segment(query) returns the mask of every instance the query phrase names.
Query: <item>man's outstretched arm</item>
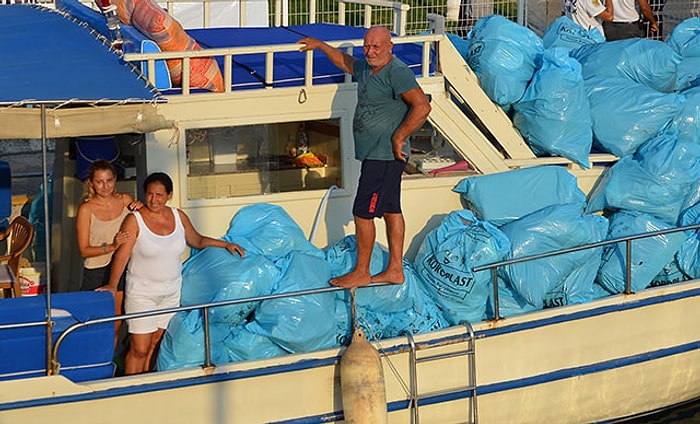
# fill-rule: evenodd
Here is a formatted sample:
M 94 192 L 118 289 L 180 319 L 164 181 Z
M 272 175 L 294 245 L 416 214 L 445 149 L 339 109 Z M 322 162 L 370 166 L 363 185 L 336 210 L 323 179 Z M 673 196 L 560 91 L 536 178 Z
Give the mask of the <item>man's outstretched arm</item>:
M 340 50 L 333 47 L 322 41 L 312 37 L 305 37 L 297 42 L 302 45 L 299 50 L 303 52 L 317 49 L 321 51 L 330 59 L 333 64 L 345 72 L 353 75 L 353 69 L 354 57 Z

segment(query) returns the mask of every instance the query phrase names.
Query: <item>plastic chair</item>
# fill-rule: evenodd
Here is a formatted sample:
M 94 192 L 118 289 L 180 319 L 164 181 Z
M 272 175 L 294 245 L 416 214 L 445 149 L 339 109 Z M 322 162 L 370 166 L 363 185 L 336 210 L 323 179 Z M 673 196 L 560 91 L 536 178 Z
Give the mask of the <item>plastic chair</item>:
M 6 240 L 7 246 L 7 254 L 0 257 L 0 288 L 3 292 L 3 296 L 8 298 L 7 291 L 10 290 L 10 296 L 21 297 L 21 285 L 18 277 L 20 257 L 30 244 L 34 234 L 34 228 L 27 219 L 22 216 L 17 216 L 12 221 L 7 229 L 0 234 L 0 241 Z

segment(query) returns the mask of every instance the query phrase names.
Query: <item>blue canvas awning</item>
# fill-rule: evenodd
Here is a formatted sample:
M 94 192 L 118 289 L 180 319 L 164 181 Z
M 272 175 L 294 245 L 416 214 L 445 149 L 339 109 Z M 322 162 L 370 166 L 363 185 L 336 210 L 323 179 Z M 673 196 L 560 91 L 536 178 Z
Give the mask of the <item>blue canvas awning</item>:
M 42 137 L 39 105 L 45 105 L 47 116 L 46 138 L 56 137 L 110 134 L 132 132 L 148 132 L 172 126 L 158 114 L 156 103 L 163 100 L 155 89 L 103 39 L 95 32 L 62 13 L 39 6 L 21 5 L 0 5 L 0 110 L 0 138 L 38 138 Z

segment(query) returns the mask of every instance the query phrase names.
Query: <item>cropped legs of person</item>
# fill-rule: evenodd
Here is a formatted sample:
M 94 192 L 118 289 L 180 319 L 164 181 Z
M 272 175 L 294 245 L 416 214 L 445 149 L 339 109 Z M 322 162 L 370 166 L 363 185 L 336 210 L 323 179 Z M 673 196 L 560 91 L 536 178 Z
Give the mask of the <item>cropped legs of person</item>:
M 125 359 L 125 375 L 142 373 L 152 371 L 157 358 L 154 357 L 170 320 L 174 314 L 171 313 L 147 317 L 131 319 L 127 321 L 130 337 L 130 347 Z M 160 295 L 147 296 L 143 295 L 135 296 L 127 294 L 125 305 L 126 314 L 131 313 L 178 307 L 180 303 L 180 291 L 168 295 L 158 296 Z
M 353 271 L 343 276 L 331 280 L 331 284 L 341 287 L 350 288 L 368 285 L 372 282 L 387 282 L 400 285 L 404 280 L 402 263 L 405 226 L 400 204 L 401 176 L 406 166 L 406 162 L 396 161 L 363 160 L 359 184 L 353 208 L 354 220 L 356 228 L 357 258 L 357 263 Z M 373 219 L 378 217 L 383 217 L 386 225 L 390 254 L 390 260 L 386 270 L 373 277 L 370 273 L 370 259 L 376 236 L 376 227 Z
M 371 282 L 386 282 L 396 284 L 400 284 L 404 282 L 403 267 L 403 248 L 405 229 L 405 221 L 402 213 L 385 213 L 384 218 L 386 225 L 386 230 L 389 247 L 389 263 L 385 271 L 371 278 Z
M 130 348 L 126 356 L 125 363 L 125 375 L 139 374 L 152 371 L 152 363 L 154 360 L 153 355 L 162 338 L 165 330 L 159 328 L 156 332 L 144 334 L 131 334 L 130 343 Z

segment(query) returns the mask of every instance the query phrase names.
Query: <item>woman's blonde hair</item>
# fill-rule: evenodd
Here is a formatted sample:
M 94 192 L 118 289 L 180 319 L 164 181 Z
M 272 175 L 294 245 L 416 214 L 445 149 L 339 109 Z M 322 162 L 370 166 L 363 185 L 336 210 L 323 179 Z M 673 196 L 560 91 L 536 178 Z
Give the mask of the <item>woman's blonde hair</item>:
M 86 191 L 83 200 L 85 203 L 95 197 L 95 190 L 92 184 L 94 177 L 96 171 L 107 170 L 111 172 L 116 179 L 116 171 L 112 164 L 109 161 L 101 159 L 93 161 L 88 170 L 88 175 L 85 182 Z M 112 194 L 116 193 L 116 184 L 114 190 Z

